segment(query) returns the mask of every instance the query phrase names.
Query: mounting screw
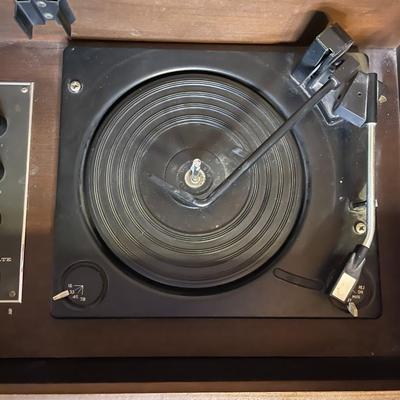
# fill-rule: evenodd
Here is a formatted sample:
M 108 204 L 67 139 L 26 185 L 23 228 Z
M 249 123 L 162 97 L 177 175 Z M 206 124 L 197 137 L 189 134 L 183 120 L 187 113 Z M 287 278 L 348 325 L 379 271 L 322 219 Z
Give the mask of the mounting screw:
M 387 98 L 383 95 L 380 95 L 378 99 L 378 102 L 381 104 L 387 102 Z
M 28 88 L 26 87 L 22 87 L 21 90 L 22 94 L 23 92 L 24 94 L 28 92 Z
M 43 14 L 46 19 L 50 19 L 54 18 L 54 15 L 50 13 L 45 13 Z
M 16 291 L 12 290 L 10 291 L 9 292 L 9 296 L 10 298 L 14 298 L 16 295 Z
M 354 225 L 354 229 L 357 235 L 362 235 L 366 233 L 366 226 L 364 222 L 360 221 L 359 221 Z
M 82 88 L 82 84 L 78 81 L 77 80 L 73 80 L 68 84 L 68 88 L 72 94 L 73 93 L 76 94 L 80 92 Z
M 37 0 L 36 5 L 41 8 L 45 8 L 47 5 L 45 1 L 40 1 L 42 0 L 38 1 Z

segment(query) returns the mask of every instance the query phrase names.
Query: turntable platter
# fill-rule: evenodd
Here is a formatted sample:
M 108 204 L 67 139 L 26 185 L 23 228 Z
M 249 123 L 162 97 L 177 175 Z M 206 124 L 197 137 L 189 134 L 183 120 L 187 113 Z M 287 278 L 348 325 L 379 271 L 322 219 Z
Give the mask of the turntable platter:
M 303 202 L 304 188 L 303 162 L 297 143 L 291 134 L 287 135 L 218 200 L 206 208 L 191 208 L 179 203 L 149 179 L 150 174 L 156 176 L 177 187 L 196 195 L 206 195 L 222 181 L 284 121 L 263 97 L 240 83 L 217 75 L 183 73 L 159 78 L 137 88 L 115 104 L 99 127 L 89 147 L 84 170 L 83 199 L 93 228 L 106 246 L 121 262 L 133 271 L 155 282 L 174 287 L 191 289 L 213 287 L 226 284 L 248 275 L 270 261 L 287 241 L 298 219 Z M 187 178 L 196 159 L 201 160 L 201 182 L 191 186 Z

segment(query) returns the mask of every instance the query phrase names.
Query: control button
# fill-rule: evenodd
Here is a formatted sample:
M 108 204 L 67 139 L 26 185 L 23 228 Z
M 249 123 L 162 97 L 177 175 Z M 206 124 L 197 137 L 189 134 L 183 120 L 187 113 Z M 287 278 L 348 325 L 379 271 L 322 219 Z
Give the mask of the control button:
M 64 296 L 70 303 L 82 307 L 92 305 L 101 300 L 104 296 L 106 291 L 107 283 L 106 277 L 103 271 L 98 266 L 88 262 L 89 263 L 80 263 L 72 265 L 65 273 L 63 279 L 63 291 L 54 297 Z
M 0 116 L 0 136 L 1 136 L 6 132 L 7 128 L 7 120 L 2 116 Z

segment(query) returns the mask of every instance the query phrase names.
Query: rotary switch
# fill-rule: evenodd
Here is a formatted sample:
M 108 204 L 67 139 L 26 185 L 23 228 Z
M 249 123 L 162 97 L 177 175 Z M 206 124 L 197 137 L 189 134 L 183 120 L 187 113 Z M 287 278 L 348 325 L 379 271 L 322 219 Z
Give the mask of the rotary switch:
M 8 123 L 7 122 L 7 121 L 4 116 L 0 115 L 0 136 L 1 136 L 6 132 Z
M 100 301 L 104 297 L 107 287 L 107 280 L 105 274 L 97 265 L 87 262 L 82 262 L 70 266 L 63 275 L 63 290 L 54 296 L 53 297 L 53 301 L 65 299 L 72 304 L 80 307 L 84 307 L 92 305 Z

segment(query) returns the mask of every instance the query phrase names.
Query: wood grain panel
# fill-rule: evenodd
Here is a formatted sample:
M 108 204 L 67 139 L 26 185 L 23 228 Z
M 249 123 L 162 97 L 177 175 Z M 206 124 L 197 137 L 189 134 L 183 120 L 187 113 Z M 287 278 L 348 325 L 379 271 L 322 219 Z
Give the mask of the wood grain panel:
M 291 392 L 285 393 L 281 392 L 261 393 L 250 393 L 246 392 L 236 393 L 171 393 L 127 394 L 115 394 L 101 395 L 101 400 L 240 400 L 336 400 L 363 400 L 367 399 L 382 400 L 398 400 L 400 397 L 400 391 L 374 392 L 362 391 L 364 392 L 333 392 L 329 393 L 317 392 Z M 13 400 L 98 400 L 99 394 L 85 395 L 87 394 L 75 395 L 68 394 L 64 395 L 19 395 L 13 396 Z M 9 396 L 4 395 L 0 395 L 0 400 L 11 400 Z
M 8 306 L 0 305 L 0 357 L 169 356 L 212 356 L 278 355 L 284 352 L 302 356 L 307 349 L 319 355 L 350 354 L 356 341 L 362 340 L 371 344 L 371 349 L 383 342 L 393 344 L 388 356 L 400 355 L 398 314 L 400 270 L 397 266 L 400 255 L 398 243 L 398 223 L 400 216 L 400 181 L 393 179 L 393 171 L 399 171 L 399 142 L 398 93 L 394 69 L 396 65 L 394 52 L 372 51 L 370 55 L 373 66 L 387 85 L 387 103 L 382 107 L 378 138 L 380 168 L 378 177 L 379 195 L 378 221 L 380 234 L 381 268 L 392 270 L 382 280 L 384 312 L 383 318 L 372 323 L 380 325 L 382 334 L 374 339 L 364 335 L 366 322 L 360 320 L 352 333 L 342 332 L 335 321 L 328 321 L 320 330 L 320 339 L 312 342 L 307 334 L 308 330 L 321 325 L 312 321 L 270 321 L 266 324 L 258 320 L 223 321 L 213 320 L 173 320 L 65 321 L 52 319 L 49 314 L 52 266 L 51 249 L 57 161 L 60 75 L 64 33 L 58 25 L 36 29 L 35 42 L 29 42 L 14 21 L 12 0 L 0 0 L 0 80 L 35 81 L 35 90 L 30 179 L 24 303 L 13 307 L 13 317 L 8 316 Z M 323 10 L 331 18 L 341 23 L 361 45 L 380 46 L 395 46 L 400 40 L 400 0 L 326 1 L 238 1 L 118 0 L 70 0 L 78 18 L 72 30 L 75 37 L 147 40 L 244 42 L 272 43 L 297 40 L 315 10 Z M 300 387 L 312 388 L 311 382 L 253 382 L 160 382 L 108 384 L 59 385 L 0 385 L 0 393 L 43 393 L 145 391 L 264 390 L 295 390 Z M 334 381 L 319 384 L 313 388 L 330 390 L 379 387 L 381 383 L 369 380 L 354 384 L 349 380 L 344 384 Z M 380 394 L 383 399 L 400 398 L 397 392 Z M 399 383 L 386 380 L 385 387 L 398 388 Z M 339 341 L 326 344 L 326 335 L 333 335 Z M 271 347 L 275 337 L 283 338 L 281 342 Z M 290 348 L 284 344 L 296 338 Z M 363 392 L 354 398 L 368 398 Z M 379 398 L 374 392 L 369 398 Z M 331 399 L 344 398 L 339 394 Z
M 340 23 L 360 46 L 379 47 L 394 47 L 400 43 L 400 0 L 280 0 L 184 0 L 69 0 L 77 19 L 72 28 L 72 37 L 77 38 L 152 41 L 256 43 L 277 43 L 298 41 L 306 25 L 313 19 L 313 28 L 321 28 L 327 20 Z M 13 0 L 1 0 L 0 9 L 0 37 L 4 40 L 27 40 L 13 20 Z M 53 26 L 39 27 L 34 30 L 40 39 L 53 40 L 63 34 L 61 27 Z

